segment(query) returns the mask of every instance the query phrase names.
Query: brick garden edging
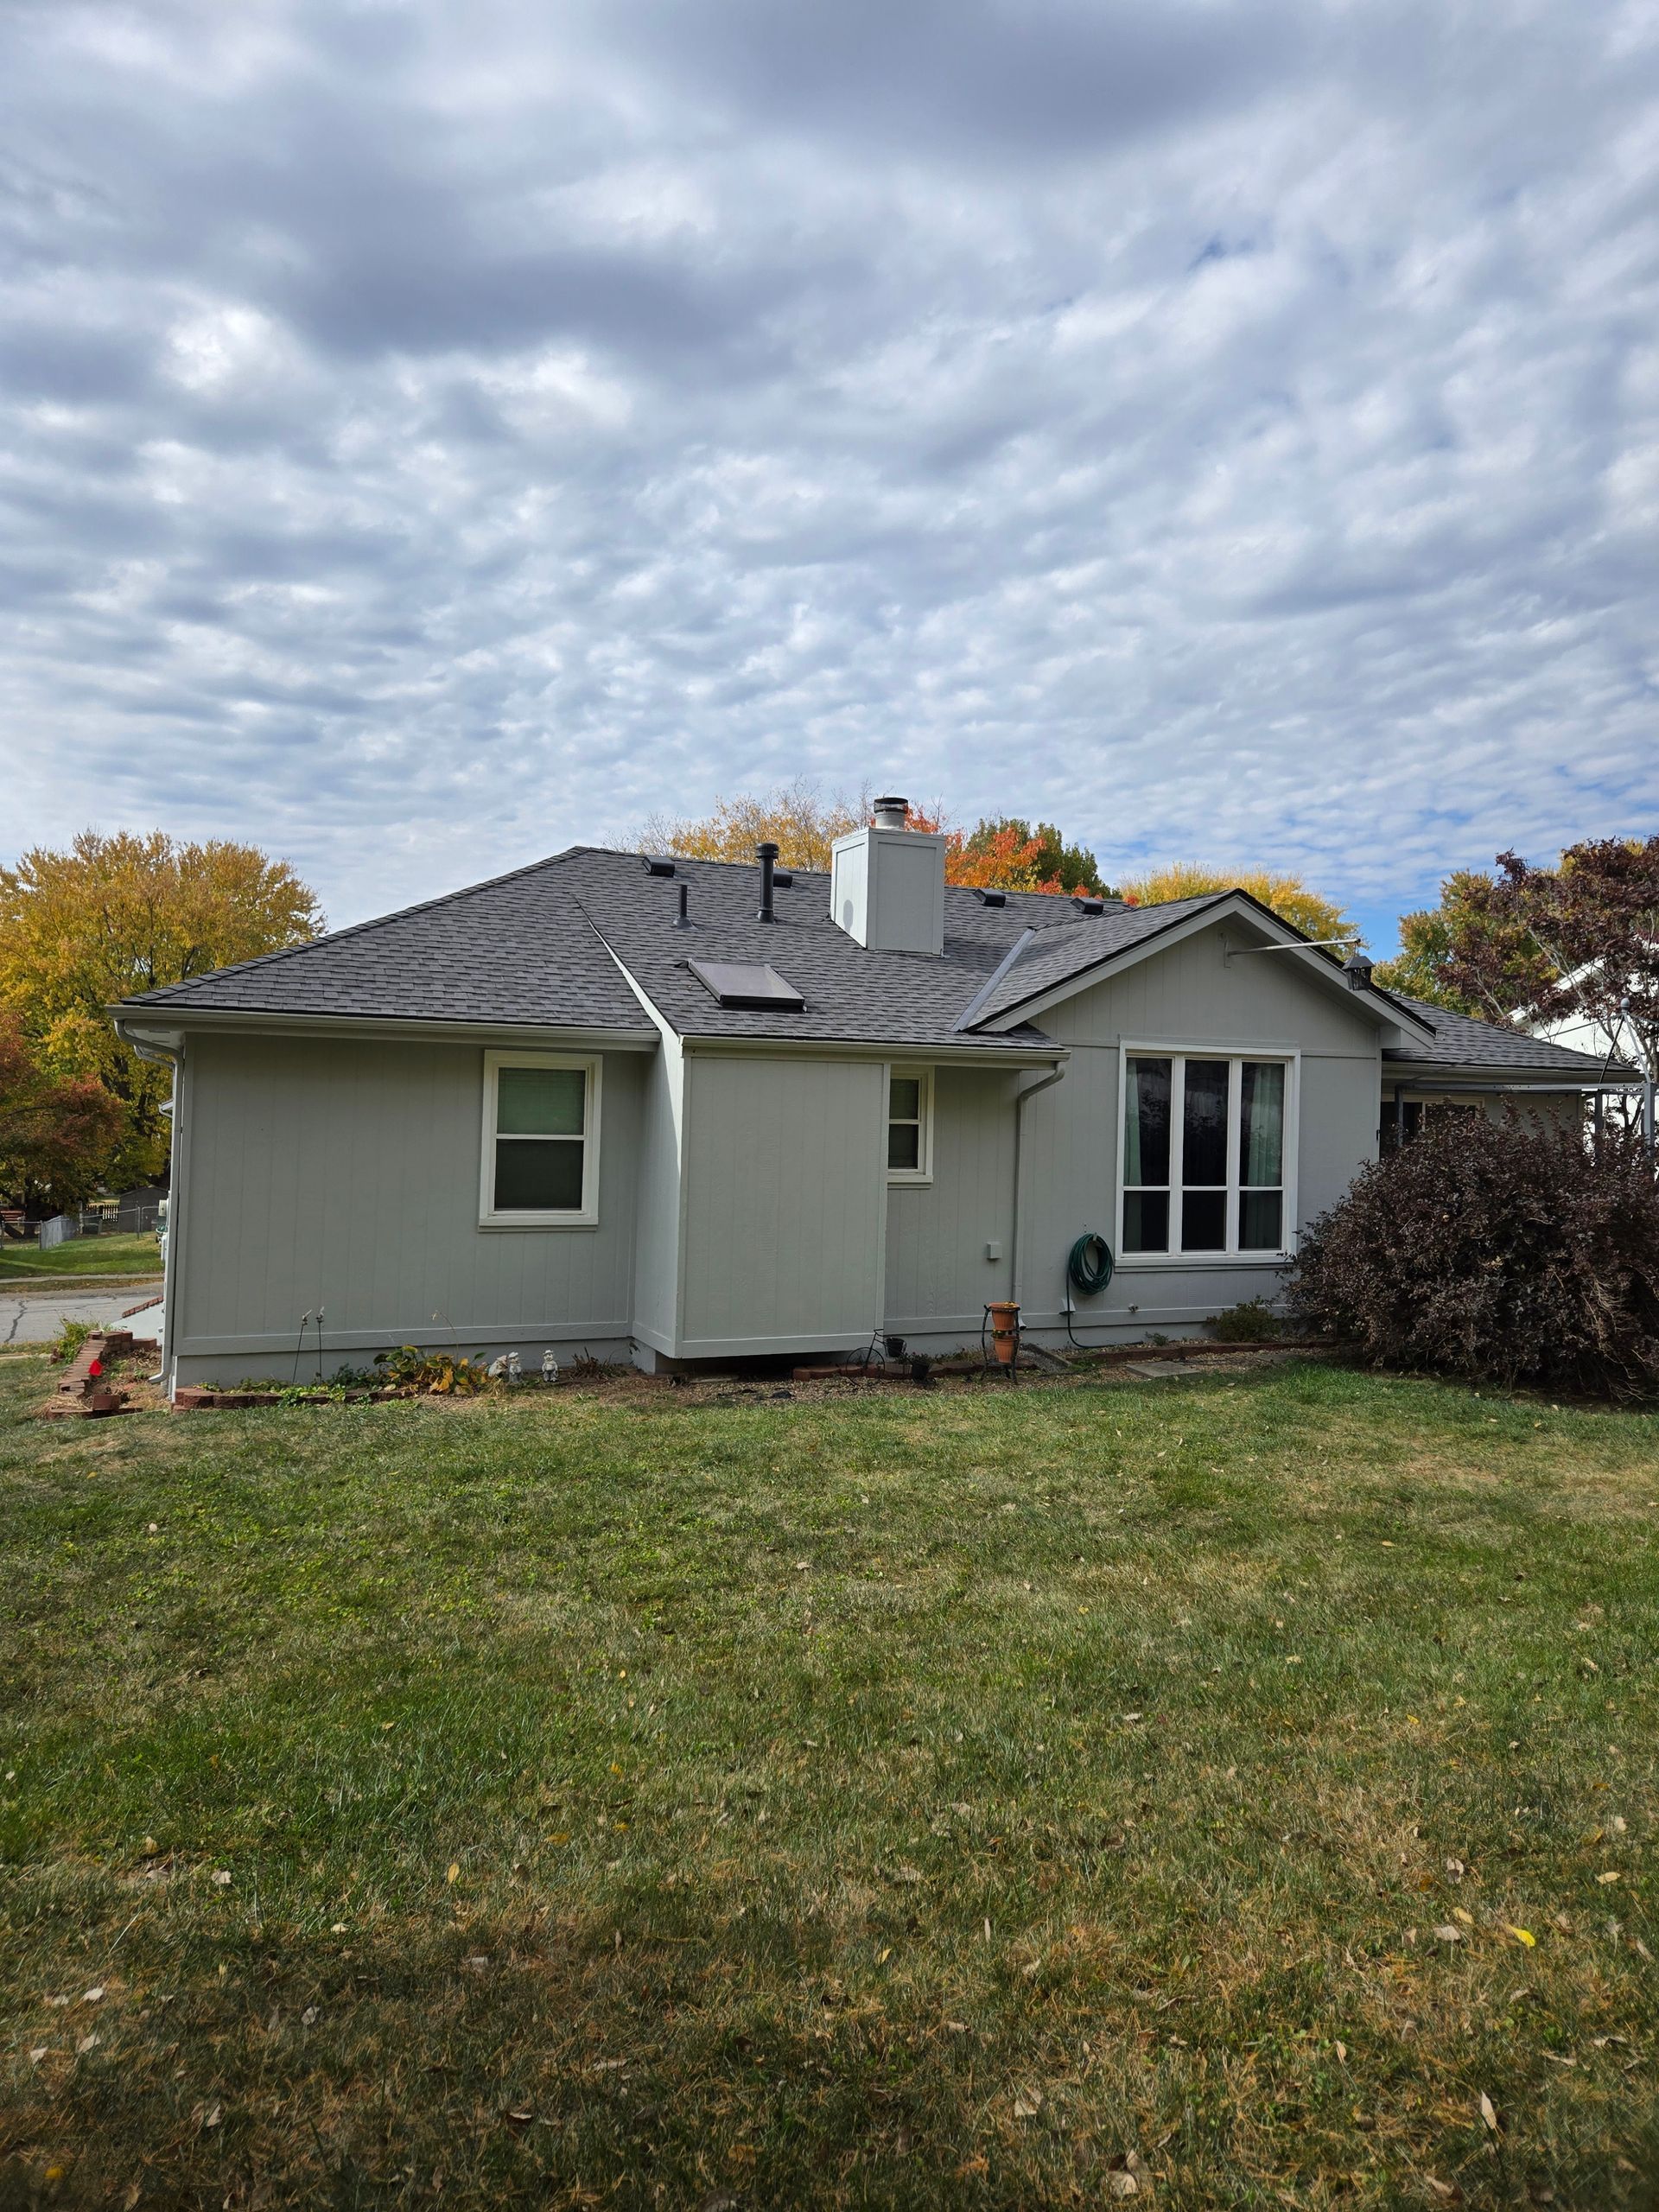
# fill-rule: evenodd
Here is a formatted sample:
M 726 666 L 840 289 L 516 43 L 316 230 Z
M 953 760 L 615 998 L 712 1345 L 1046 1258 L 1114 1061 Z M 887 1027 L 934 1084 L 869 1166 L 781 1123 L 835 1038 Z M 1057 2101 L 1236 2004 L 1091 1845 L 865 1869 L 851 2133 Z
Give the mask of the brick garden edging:
M 54 1402 L 46 1410 L 56 1415 L 102 1416 L 121 1412 L 127 1402 L 127 1393 L 114 1387 L 108 1377 L 111 1363 L 118 1357 L 157 1357 L 159 1348 L 152 1339 L 136 1339 L 129 1330 L 114 1330 L 89 1335 L 57 1382 Z

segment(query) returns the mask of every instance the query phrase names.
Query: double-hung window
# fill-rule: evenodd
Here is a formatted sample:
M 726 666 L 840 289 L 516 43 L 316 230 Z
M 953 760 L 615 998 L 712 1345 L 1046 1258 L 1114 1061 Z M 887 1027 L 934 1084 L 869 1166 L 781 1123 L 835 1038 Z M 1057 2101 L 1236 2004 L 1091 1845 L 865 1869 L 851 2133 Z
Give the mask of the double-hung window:
M 1294 1058 L 1147 1050 L 1124 1053 L 1120 1253 L 1123 1255 L 1281 1255 L 1287 1251 L 1292 1224 L 1287 1167 Z
M 929 1068 L 896 1069 L 890 1070 L 887 1126 L 887 1179 L 890 1183 L 923 1184 L 931 1180 L 932 1069 Z
M 526 1228 L 591 1227 L 597 1218 L 601 1063 L 596 1059 L 488 1052 L 485 1056 L 484 1116 L 480 1224 L 485 1226 Z

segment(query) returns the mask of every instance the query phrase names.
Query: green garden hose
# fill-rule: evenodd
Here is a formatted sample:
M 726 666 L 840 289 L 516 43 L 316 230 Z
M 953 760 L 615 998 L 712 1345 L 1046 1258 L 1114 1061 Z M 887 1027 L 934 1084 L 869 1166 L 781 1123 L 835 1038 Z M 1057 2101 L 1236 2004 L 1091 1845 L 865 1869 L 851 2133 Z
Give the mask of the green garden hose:
M 1068 1256 L 1067 1273 L 1070 1283 L 1080 1294 L 1093 1297 L 1104 1290 L 1112 1278 L 1116 1259 L 1107 1241 L 1096 1232 L 1085 1232 L 1074 1242 Z M 1072 1304 L 1068 1296 L 1065 1311 L 1069 1339 L 1075 1345 L 1078 1343 L 1072 1325 Z

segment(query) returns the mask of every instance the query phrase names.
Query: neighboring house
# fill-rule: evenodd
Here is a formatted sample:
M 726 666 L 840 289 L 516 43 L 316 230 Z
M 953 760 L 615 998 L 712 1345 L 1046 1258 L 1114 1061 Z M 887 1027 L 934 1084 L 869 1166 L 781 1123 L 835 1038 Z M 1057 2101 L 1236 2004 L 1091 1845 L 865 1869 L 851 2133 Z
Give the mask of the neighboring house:
M 114 1013 L 124 1039 L 178 1065 L 164 1362 L 172 1383 L 288 1370 L 308 1314 L 303 1364 L 358 1364 L 405 1340 L 538 1360 L 545 1345 L 642 1363 L 851 1353 L 885 1332 L 938 1351 L 978 1340 L 986 1302 L 1014 1297 L 1040 1338 L 1065 1340 L 1069 1249 L 1086 1231 L 1105 1236 L 1117 1260 L 1110 1286 L 1069 1315 L 1083 1342 L 1193 1331 L 1224 1306 L 1275 1290 L 1300 1232 L 1377 1152 L 1384 1119 L 1411 1100 L 1525 1098 L 1575 1119 L 1602 1070 L 1583 1056 L 1384 994 L 1360 960 L 1344 967 L 1238 891 L 1133 909 L 1106 901 L 946 887 L 943 839 L 906 830 L 896 800 L 836 847 L 832 875 L 709 862 L 577 849 L 505 877 L 302 946 L 126 1001 Z

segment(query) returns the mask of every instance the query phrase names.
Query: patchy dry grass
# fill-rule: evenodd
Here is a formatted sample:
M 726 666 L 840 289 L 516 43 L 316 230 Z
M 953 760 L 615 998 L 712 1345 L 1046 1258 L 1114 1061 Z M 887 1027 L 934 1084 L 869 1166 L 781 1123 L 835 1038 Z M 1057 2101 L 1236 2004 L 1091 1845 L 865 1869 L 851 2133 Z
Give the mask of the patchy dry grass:
M 0 2203 L 981 2206 L 1141 2201 L 1166 2207 L 1654 2202 L 1656 1653 L 1659 1653 L 1659 1423 L 1298 1365 L 1228 1380 L 715 1405 L 665 1390 L 448 1409 L 422 1404 L 0 1427 L 6 1574 L 0 1605 Z M 41 1392 L 40 1362 L 0 1361 L 0 1395 L 17 1417 Z

